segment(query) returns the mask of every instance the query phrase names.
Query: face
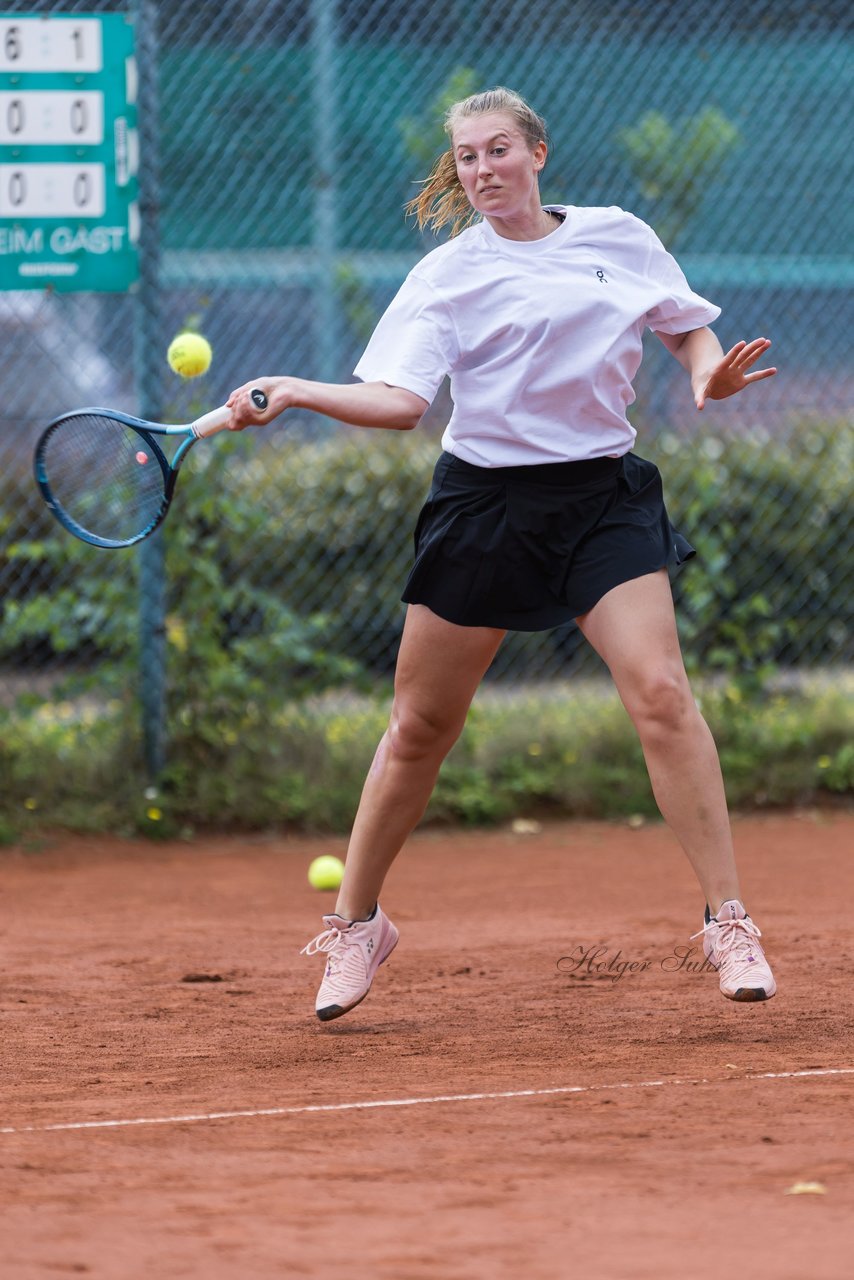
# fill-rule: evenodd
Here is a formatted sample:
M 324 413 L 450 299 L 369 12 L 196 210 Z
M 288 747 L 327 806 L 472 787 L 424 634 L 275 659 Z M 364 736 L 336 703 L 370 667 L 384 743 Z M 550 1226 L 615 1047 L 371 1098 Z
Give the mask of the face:
M 458 176 L 469 201 L 478 212 L 489 218 L 514 218 L 540 208 L 538 178 L 546 160 L 546 144 L 540 141 L 532 152 L 525 137 L 511 115 L 503 111 L 461 119 L 453 130 L 452 143 Z

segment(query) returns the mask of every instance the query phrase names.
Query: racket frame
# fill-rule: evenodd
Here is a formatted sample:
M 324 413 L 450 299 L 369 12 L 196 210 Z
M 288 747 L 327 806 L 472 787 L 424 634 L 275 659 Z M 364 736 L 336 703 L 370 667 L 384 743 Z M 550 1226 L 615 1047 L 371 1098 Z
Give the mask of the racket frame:
M 119 549 L 135 545 L 150 536 L 163 523 L 174 493 L 179 469 L 188 452 L 197 441 L 224 429 L 231 419 L 231 410 L 222 405 L 188 424 L 156 424 L 117 410 L 100 407 L 87 407 L 65 413 L 52 420 L 41 434 L 34 453 L 34 473 L 37 486 L 45 503 L 62 527 L 79 539 L 91 545 L 105 549 Z M 139 533 L 128 539 L 110 539 L 90 531 L 73 519 L 56 499 L 50 485 L 46 463 L 46 451 L 49 440 L 68 420 L 82 417 L 88 415 L 103 417 L 134 430 L 150 450 L 163 474 L 163 497 L 154 518 Z M 183 437 L 170 461 L 157 441 L 158 437 Z M 267 408 L 267 399 L 263 392 L 256 389 L 250 394 L 257 409 Z

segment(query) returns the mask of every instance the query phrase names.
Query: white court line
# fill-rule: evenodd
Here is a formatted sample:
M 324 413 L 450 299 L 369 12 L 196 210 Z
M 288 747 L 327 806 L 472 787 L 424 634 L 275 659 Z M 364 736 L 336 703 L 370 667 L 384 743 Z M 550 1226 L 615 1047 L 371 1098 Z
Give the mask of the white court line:
M 12 1134 L 121 1128 L 128 1127 L 200 1123 L 227 1119 L 269 1117 L 417 1106 L 451 1103 L 524 1098 L 623 1090 L 717 1084 L 749 1080 L 779 1080 L 834 1076 L 854 1074 L 854 1067 L 845 1067 L 785 1072 L 772 1072 L 716 1078 L 695 1078 L 568 1086 L 510 1091 L 487 1092 L 326 1104 L 318 1104 L 166 1116 L 0 1127 L 0 1134 Z

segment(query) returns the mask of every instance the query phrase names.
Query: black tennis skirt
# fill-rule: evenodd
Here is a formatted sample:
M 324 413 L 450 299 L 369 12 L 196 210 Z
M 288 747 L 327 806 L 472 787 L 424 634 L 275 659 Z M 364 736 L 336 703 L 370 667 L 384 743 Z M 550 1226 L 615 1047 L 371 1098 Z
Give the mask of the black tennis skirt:
M 435 468 L 432 485 L 415 530 L 415 561 L 401 597 L 405 602 L 423 604 L 439 616 L 455 624 L 525 631 L 545 630 L 565 624 L 589 611 L 606 593 L 619 584 L 691 558 L 696 551 L 671 525 L 664 504 L 660 473 L 654 464 L 631 453 L 621 457 L 503 468 L 481 468 L 443 452 Z

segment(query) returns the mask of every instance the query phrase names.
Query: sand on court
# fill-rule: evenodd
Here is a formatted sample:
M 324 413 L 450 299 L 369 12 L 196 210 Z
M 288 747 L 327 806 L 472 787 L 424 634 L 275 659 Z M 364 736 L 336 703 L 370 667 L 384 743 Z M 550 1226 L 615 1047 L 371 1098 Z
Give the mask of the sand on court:
M 349 1275 L 396 1280 L 715 1277 L 729 1264 L 759 1280 L 833 1280 L 848 1274 L 854 1249 L 854 1004 L 851 980 L 854 816 L 818 812 L 735 819 L 745 899 L 763 930 L 781 987 L 776 1000 L 751 1007 L 724 1002 L 689 935 L 699 927 L 701 903 L 689 868 L 665 827 L 559 822 L 533 835 L 423 831 L 414 837 L 390 874 L 382 905 L 401 928 L 401 941 L 365 1002 L 345 1018 L 322 1027 L 312 1014 L 320 961 L 298 955 L 335 899 L 309 888 L 304 873 L 318 852 L 343 853 L 341 840 L 220 837 L 167 845 L 56 836 L 38 850 L 0 853 L 3 918 L 2 1077 L 0 1172 L 3 1280 L 83 1273 L 119 1280 L 141 1277 L 332 1277 L 345 1257 Z M 576 1087 L 584 1091 L 353 1110 L 259 1115 L 264 1109 Z M 168 1123 L 85 1129 L 46 1126 L 143 1119 Z M 245 1117 L 181 1122 L 180 1116 L 242 1111 Z M 820 1182 L 825 1194 L 786 1195 L 797 1182 Z

